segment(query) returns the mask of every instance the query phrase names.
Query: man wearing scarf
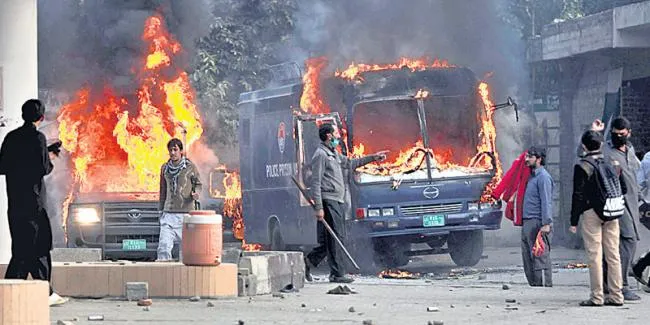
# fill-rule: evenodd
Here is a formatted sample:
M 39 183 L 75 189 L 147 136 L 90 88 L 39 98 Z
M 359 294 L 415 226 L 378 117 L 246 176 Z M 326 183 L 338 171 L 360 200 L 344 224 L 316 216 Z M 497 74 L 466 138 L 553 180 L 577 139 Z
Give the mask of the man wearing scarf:
M 190 211 L 194 210 L 194 203 L 199 197 L 202 187 L 198 170 L 194 164 L 188 159 L 184 155 L 182 142 L 175 138 L 170 140 L 167 146 L 169 152 L 170 160 L 161 166 L 159 207 L 162 212 L 160 220 L 160 229 L 159 244 L 157 252 L 157 261 L 168 261 L 172 260 L 172 250 L 175 242 L 181 244 L 182 238 L 183 217 Z

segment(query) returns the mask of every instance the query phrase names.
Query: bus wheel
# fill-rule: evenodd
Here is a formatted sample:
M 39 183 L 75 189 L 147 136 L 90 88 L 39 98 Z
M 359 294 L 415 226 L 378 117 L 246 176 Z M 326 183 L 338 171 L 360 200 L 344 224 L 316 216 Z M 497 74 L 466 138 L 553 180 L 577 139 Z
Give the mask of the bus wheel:
M 282 251 L 286 250 L 286 246 L 282 237 L 281 231 L 280 228 L 277 223 L 273 223 L 272 225 L 271 234 L 271 242 L 270 247 L 271 251 Z
M 452 259 L 457 266 L 466 267 L 474 266 L 480 261 L 483 251 L 484 246 L 483 237 L 483 230 L 475 230 L 473 231 L 462 231 L 450 233 L 448 239 L 448 246 L 450 255 Z

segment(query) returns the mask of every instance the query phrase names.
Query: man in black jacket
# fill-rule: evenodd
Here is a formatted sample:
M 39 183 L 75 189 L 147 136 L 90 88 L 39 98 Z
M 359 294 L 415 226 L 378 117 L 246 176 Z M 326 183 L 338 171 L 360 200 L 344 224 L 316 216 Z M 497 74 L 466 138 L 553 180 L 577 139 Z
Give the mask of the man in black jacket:
M 579 306 L 600 306 L 605 305 L 622 306 L 624 299 L 622 291 L 623 284 L 621 262 L 619 251 L 620 228 L 618 219 L 604 221 L 603 210 L 604 206 L 599 197 L 601 195 L 598 180 L 599 174 L 594 165 L 585 160 L 600 161 L 604 159 L 601 149 L 603 141 L 602 135 L 597 131 L 585 131 L 581 139 L 582 146 L 586 153 L 585 157 L 574 168 L 573 191 L 571 214 L 571 223 L 570 232 L 576 233 L 579 219 L 582 215 L 581 230 L 589 265 L 591 294 L 590 299 L 581 302 Z M 610 296 L 605 300 L 603 282 L 603 252 L 607 263 L 607 280 Z M 619 170 L 619 176 L 623 193 L 626 192 L 624 179 Z
M 5 175 L 7 188 L 9 229 L 12 239 L 12 257 L 6 271 L 5 279 L 26 279 L 29 273 L 33 279 L 51 281 L 52 263 L 50 253 L 52 246 L 52 231 L 45 203 L 46 195 L 43 177 L 51 172 L 53 168 L 51 160 L 55 155 L 48 152 L 45 135 L 36 129 L 43 120 L 45 108 L 41 101 L 32 99 L 25 102 L 22 107 L 22 117 L 25 122 L 22 126 L 8 133 L 5 138 L 0 149 L 0 175 Z M 50 306 L 62 304 L 67 301 L 56 294 L 50 285 Z

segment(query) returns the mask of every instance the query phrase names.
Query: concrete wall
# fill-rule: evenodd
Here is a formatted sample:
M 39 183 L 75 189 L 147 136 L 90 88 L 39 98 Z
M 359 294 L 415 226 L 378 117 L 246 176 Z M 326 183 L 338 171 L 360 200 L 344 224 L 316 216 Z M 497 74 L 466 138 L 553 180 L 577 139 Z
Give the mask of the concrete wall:
M 5 137 L 6 133 L 22 123 L 20 109 L 23 102 L 30 98 L 36 98 L 38 94 L 38 78 L 37 69 L 38 65 L 37 44 L 37 0 L 1 0 L 0 5 L 0 108 L 0 115 L 7 118 L 9 123 L 4 127 L 0 127 L 0 139 Z M 0 177 L 0 264 L 8 262 L 10 255 L 10 238 L 7 219 L 7 204 L 4 177 Z

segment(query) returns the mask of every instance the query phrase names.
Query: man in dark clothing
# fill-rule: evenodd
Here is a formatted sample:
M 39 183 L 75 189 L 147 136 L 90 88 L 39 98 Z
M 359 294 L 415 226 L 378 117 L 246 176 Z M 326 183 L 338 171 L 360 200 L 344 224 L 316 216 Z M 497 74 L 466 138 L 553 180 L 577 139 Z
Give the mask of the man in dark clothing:
M 341 137 L 338 130 L 332 124 L 323 124 L 319 129 L 319 136 L 321 143 L 314 153 L 311 166 L 312 172 L 310 186 L 311 196 L 315 203 L 316 217 L 319 221 L 324 219 L 332 228 L 339 238 L 345 229 L 345 194 L 346 188 L 342 169 L 346 168 L 353 171 L 357 168 L 374 161 L 380 161 L 386 158 L 386 151 L 357 159 L 350 159 L 336 151 Z M 317 227 L 319 246 L 305 257 L 306 268 L 305 272 L 307 281 L 313 280 L 310 273 L 311 268 L 316 267 L 327 256 L 330 268 L 329 282 L 350 283 L 353 279 L 346 277 L 345 272 L 335 240 L 327 231 L 320 221 Z
M 639 207 L 638 203 L 639 193 L 639 187 L 636 180 L 636 174 L 640 167 L 640 162 L 636 156 L 634 148 L 629 142 L 631 134 L 631 124 L 629 120 L 623 117 L 618 117 L 612 121 L 610 134 L 611 140 L 604 146 L 603 151 L 604 157 L 620 167 L 622 175 L 626 185 L 627 191 L 625 195 L 625 202 L 626 208 L 623 216 L 619 219 L 620 234 L 619 249 L 621 263 L 623 282 L 623 293 L 625 301 L 635 301 L 642 298 L 629 289 L 628 277 L 628 273 L 631 263 L 636 251 L 637 242 L 639 238 L 636 222 L 639 218 Z M 605 125 L 601 120 L 596 120 L 592 123 L 591 130 L 602 133 L 605 129 Z M 605 280 L 607 277 L 607 264 L 605 260 L 603 263 Z M 583 148 L 579 148 L 579 153 L 584 154 Z
M 526 187 L 524 196 L 523 215 L 522 238 L 522 256 L 525 274 L 530 286 L 541 286 L 552 287 L 552 266 L 550 256 L 550 242 L 549 237 L 553 221 L 553 201 L 552 197 L 553 189 L 553 181 L 548 171 L 544 168 L 546 157 L 545 151 L 531 146 L 526 155 L 526 164 L 531 170 L 531 175 Z M 542 256 L 534 256 L 533 251 L 539 231 L 541 232 L 545 248 Z
M 604 305 L 619 306 L 623 305 L 624 299 L 622 291 L 622 280 L 619 249 L 620 230 L 618 219 L 604 221 L 604 205 L 601 198 L 601 188 L 598 180 L 599 174 L 593 163 L 598 161 L 602 163 L 604 158 L 601 149 L 604 137 L 598 132 L 590 130 L 585 132 L 580 140 L 586 152 L 586 157 L 593 159 L 591 163 L 587 160 L 582 160 L 574 167 L 573 190 L 571 213 L 571 223 L 570 232 L 576 233 L 579 220 L 582 215 L 581 226 L 584 244 L 587 255 L 590 273 L 590 286 L 591 290 L 590 299 L 580 302 L 580 306 L 600 306 Z M 603 276 L 603 256 L 608 263 L 607 282 L 610 294 L 608 298 L 604 298 Z M 622 195 L 626 193 L 626 187 L 623 177 L 619 169 L 619 175 Z
M 12 256 L 5 275 L 5 279 L 26 279 L 30 273 L 33 279 L 50 281 L 51 277 L 52 267 L 50 252 L 52 248 L 52 232 L 45 202 L 46 196 L 43 177 L 51 172 L 54 167 L 50 159 L 55 156 L 48 152 L 45 135 L 37 130 L 37 126 L 43 121 L 45 108 L 39 100 L 32 99 L 25 102 L 22 107 L 22 117 L 25 122 L 22 126 L 8 133 L 5 138 L 0 149 L 0 174 L 6 177 L 9 228 L 12 239 Z M 61 298 L 50 286 L 50 306 L 65 303 L 65 299 Z

